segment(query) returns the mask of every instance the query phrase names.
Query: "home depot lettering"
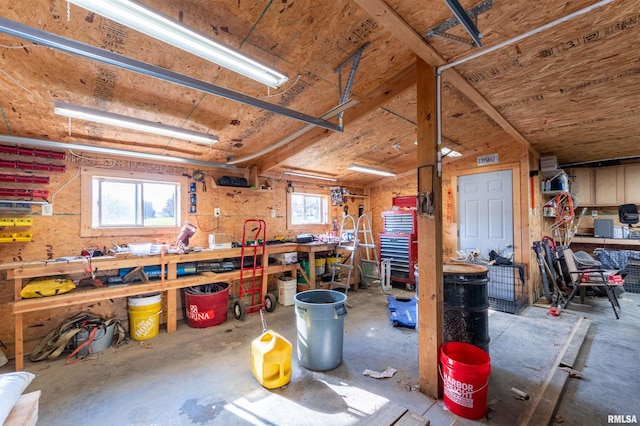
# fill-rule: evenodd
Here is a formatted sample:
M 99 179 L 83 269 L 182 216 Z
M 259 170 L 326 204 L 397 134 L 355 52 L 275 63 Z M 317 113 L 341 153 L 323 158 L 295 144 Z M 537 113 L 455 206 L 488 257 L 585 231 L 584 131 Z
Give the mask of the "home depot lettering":
M 156 317 L 152 316 L 145 320 L 138 322 L 136 326 L 136 336 L 139 337 L 149 335 L 156 325 Z

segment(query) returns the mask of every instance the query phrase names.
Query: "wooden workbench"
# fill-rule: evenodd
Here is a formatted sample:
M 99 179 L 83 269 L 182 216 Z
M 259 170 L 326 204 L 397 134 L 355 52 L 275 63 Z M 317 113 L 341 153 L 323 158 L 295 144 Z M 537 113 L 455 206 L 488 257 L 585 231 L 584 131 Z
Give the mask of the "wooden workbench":
M 297 250 L 299 252 L 303 252 L 308 254 L 309 268 L 309 283 L 311 288 L 315 287 L 316 280 L 315 267 L 315 254 L 319 252 L 333 252 L 338 244 L 336 243 L 311 242 L 313 243 L 309 243 L 299 244 Z
M 153 292 L 162 292 L 167 304 L 167 316 L 166 320 L 167 332 L 174 332 L 177 328 L 177 289 L 215 282 L 227 282 L 240 278 L 240 270 L 220 273 L 207 272 L 178 278 L 177 269 L 179 263 L 216 260 L 241 257 L 241 247 L 223 250 L 205 250 L 183 254 L 174 254 L 114 257 L 108 256 L 98 257 L 91 259 L 91 268 L 94 272 L 158 265 L 166 270 L 166 279 L 155 280 L 148 283 L 124 286 L 93 288 L 78 288 L 68 293 L 50 297 L 31 299 L 21 299 L 20 292 L 29 279 L 39 277 L 72 274 L 87 274 L 87 259 L 82 257 L 66 260 L 33 261 L 2 264 L 0 270 L 7 270 L 7 278 L 14 281 L 14 299 L 12 306 L 15 325 L 15 368 L 20 371 L 24 365 L 23 313 L 26 313 L 116 298 L 121 298 Z M 312 253 L 315 249 L 293 243 L 266 245 L 264 257 L 266 262 L 270 254 L 300 251 Z M 266 294 L 268 276 L 288 271 L 293 272 L 299 268 L 299 264 L 283 265 L 269 265 L 265 262 L 265 273 L 262 277 L 262 294 Z M 310 279 L 310 287 L 314 289 L 315 281 Z

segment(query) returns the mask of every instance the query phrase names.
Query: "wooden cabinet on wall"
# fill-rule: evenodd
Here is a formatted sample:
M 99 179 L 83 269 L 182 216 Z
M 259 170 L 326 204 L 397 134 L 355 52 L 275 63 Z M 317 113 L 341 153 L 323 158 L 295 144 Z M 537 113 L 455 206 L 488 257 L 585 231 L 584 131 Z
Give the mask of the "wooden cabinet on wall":
M 629 165 L 624 165 L 624 199 L 625 203 L 640 204 L 640 164 L 633 164 Z
M 640 164 L 630 164 L 630 165 L 595 168 L 578 168 L 569 170 L 572 177 L 570 189 L 571 193 L 575 195 L 580 206 L 616 206 L 627 203 L 640 204 Z
M 604 167 L 594 169 L 595 202 L 595 206 L 616 206 L 624 203 L 624 170 L 620 167 L 615 166 L 613 167 Z
M 570 172 L 571 177 L 570 192 L 575 195 L 579 206 L 590 206 L 594 205 L 594 171 L 590 168 L 578 168 L 576 169 L 571 169 Z

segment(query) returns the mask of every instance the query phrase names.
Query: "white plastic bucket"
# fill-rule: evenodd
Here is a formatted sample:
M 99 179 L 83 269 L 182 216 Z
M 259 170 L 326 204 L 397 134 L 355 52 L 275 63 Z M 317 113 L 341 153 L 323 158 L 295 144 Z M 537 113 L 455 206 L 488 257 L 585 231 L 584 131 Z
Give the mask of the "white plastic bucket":
M 291 277 L 285 277 L 278 280 L 278 299 L 279 303 L 285 306 L 290 306 L 294 304 L 294 299 L 296 292 L 297 288 L 297 284 L 295 278 Z

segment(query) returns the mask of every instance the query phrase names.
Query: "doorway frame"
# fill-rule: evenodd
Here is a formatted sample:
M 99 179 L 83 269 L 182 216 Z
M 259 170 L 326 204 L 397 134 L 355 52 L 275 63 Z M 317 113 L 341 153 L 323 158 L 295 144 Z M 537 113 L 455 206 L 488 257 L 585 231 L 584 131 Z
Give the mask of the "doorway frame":
M 524 252 L 523 241 L 529 241 L 523 234 L 523 232 L 528 232 L 528 226 L 522 226 L 525 221 L 522 217 L 522 191 L 521 184 L 522 180 L 520 163 L 507 163 L 495 165 L 479 167 L 457 171 L 451 176 L 452 187 L 456 189 L 453 194 L 453 198 L 455 209 L 455 217 L 458 218 L 459 214 L 458 189 L 458 180 L 460 176 L 465 176 L 469 175 L 511 170 L 512 174 L 512 187 L 513 229 L 514 261 L 519 264 L 528 263 L 528 258 L 524 256 Z M 459 247 L 459 239 L 460 223 L 456 218 L 456 233 L 454 237 L 455 247 Z M 529 249 L 527 246 L 527 254 Z

